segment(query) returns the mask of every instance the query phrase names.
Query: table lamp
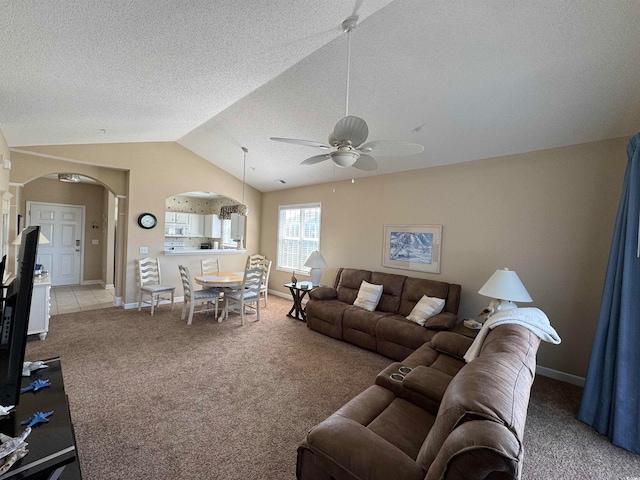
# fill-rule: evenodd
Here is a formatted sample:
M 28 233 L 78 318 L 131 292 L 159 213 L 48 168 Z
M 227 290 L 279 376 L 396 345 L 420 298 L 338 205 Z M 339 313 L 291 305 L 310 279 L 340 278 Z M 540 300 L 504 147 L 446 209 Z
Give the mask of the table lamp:
M 490 303 L 488 307 L 479 314 L 480 316 L 487 315 L 488 317 L 500 311 L 516 308 L 518 307 L 513 301 L 524 302 L 531 302 L 532 299 L 524 286 L 515 271 L 505 268 L 503 269 L 498 269 L 487 281 L 478 292 L 481 295 L 495 298 Z
M 322 269 L 327 267 L 327 264 L 323 256 L 320 251 L 314 250 L 310 255 L 306 261 L 304 265 L 310 268 L 310 275 L 313 287 L 319 285 L 322 272 Z
M 22 241 L 22 235 L 23 231 L 27 228 L 25 226 L 25 229 L 21 230 L 18 234 L 16 238 L 13 240 L 12 245 L 20 245 Z M 48 244 L 51 242 L 41 233 L 43 232 L 39 232 L 38 240 L 38 244 Z

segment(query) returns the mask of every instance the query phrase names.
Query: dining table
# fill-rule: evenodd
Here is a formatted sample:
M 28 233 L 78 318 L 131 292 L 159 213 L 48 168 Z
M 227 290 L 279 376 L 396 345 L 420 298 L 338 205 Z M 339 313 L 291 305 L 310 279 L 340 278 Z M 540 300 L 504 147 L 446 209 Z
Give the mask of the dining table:
M 202 275 L 194 277 L 195 282 L 205 288 L 216 288 L 232 290 L 237 289 L 242 287 L 244 279 L 244 271 L 236 272 L 238 271 L 225 271 L 212 274 Z M 224 308 L 217 322 L 221 322 L 224 317 L 228 315 L 227 302 L 225 302 Z

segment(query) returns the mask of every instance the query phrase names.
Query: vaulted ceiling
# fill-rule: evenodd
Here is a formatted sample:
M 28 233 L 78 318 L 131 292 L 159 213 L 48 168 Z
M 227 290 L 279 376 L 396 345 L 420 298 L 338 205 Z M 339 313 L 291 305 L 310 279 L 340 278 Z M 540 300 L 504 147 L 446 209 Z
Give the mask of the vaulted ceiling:
M 406 0 L 190 1 L 156 0 L 83 2 L 52 0 L 45 2 L 3 1 L 0 17 L 0 126 L 10 147 L 56 144 L 175 141 L 241 179 L 244 159 L 240 146 L 248 147 L 246 182 L 263 192 L 284 188 L 436 166 L 631 135 L 640 130 L 640 2 L 633 0 L 606 2 L 567 0 Z M 379 169 L 374 172 L 335 168 L 330 161 L 302 167 L 300 161 L 323 152 L 315 148 L 272 142 L 269 137 L 290 137 L 324 142 L 345 111 L 347 40 L 339 25 L 355 8 L 361 20 L 352 35 L 349 113 L 364 118 L 369 125 L 369 140 L 396 140 L 420 143 L 426 148 L 421 154 L 404 157 L 378 157 Z

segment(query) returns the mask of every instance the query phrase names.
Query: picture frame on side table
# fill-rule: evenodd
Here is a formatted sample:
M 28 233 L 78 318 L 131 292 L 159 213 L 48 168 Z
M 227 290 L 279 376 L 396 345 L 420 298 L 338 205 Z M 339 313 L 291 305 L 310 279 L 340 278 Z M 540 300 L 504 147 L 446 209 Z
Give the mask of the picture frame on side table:
M 386 267 L 440 274 L 442 225 L 384 225 L 384 232 L 382 266 Z

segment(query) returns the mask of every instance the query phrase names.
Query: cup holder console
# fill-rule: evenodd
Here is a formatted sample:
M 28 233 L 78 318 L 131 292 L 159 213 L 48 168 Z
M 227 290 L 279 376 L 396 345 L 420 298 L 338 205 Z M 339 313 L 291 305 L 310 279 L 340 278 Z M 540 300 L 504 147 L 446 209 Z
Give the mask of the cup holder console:
M 397 372 L 392 373 L 389 375 L 392 380 L 396 381 L 401 382 L 405 379 L 405 375 L 406 375 L 412 371 L 412 368 L 407 366 L 400 366 L 398 369 L 399 373 Z

